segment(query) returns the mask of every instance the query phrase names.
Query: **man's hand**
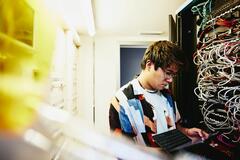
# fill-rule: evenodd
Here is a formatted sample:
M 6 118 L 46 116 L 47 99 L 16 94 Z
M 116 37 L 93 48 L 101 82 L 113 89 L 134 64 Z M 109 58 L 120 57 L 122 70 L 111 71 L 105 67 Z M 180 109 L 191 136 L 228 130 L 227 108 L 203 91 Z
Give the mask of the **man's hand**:
M 185 128 L 185 134 L 194 140 L 194 139 L 198 138 L 197 139 L 201 138 L 199 139 L 204 140 L 208 138 L 209 134 L 202 130 L 198 128 Z

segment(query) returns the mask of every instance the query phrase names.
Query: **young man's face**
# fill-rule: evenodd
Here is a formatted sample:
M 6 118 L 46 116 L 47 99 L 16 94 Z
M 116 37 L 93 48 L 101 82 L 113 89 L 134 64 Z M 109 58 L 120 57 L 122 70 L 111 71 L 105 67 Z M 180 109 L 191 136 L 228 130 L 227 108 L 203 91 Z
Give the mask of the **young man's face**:
M 166 86 L 172 82 L 175 75 L 177 74 L 178 70 L 178 66 L 175 64 L 170 65 L 170 66 L 164 69 L 163 69 L 159 67 L 156 71 L 154 68 L 154 64 L 152 63 L 149 70 L 148 82 L 151 88 L 151 89 L 156 90 L 161 90 L 165 88 Z

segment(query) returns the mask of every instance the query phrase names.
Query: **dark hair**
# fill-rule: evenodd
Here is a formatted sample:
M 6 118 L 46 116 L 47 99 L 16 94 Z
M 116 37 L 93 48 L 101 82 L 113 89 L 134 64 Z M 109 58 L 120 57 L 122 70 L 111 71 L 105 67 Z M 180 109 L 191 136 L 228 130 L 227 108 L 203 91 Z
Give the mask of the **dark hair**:
M 169 41 L 163 40 L 165 41 L 159 41 L 155 42 L 148 47 L 145 52 L 143 58 L 141 62 L 141 68 L 144 69 L 148 60 L 150 60 L 153 64 L 154 62 L 155 70 L 160 67 L 164 69 L 165 68 L 169 67 L 172 64 L 183 65 L 185 62 L 185 58 L 181 49 L 175 44 Z

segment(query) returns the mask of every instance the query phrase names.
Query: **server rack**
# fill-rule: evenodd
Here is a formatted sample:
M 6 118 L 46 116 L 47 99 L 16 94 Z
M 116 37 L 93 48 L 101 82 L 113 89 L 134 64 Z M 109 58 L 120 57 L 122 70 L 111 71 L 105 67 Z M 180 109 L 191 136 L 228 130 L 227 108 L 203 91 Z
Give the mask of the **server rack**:
M 232 100 L 239 96 L 239 87 L 240 87 L 238 79 L 239 65 L 239 22 L 240 0 L 222 0 L 224 1 L 216 0 L 194 0 L 190 2 L 178 12 L 176 16 L 177 24 L 177 43 L 183 50 L 187 58 L 187 64 L 185 69 L 184 69 L 176 80 L 177 87 L 176 98 L 180 112 L 182 116 L 183 124 L 187 127 L 197 126 L 205 129 L 212 133 L 218 133 L 214 140 L 213 138 L 214 145 L 220 145 L 221 147 L 215 147 L 221 152 L 228 156 L 228 159 L 237 159 L 239 156 L 239 134 L 240 136 L 239 124 L 240 120 L 239 115 L 239 106 L 236 102 L 240 101 L 235 100 L 233 104 Z M 203 31 L 206 27 L 200 32 L 203 19 L 198 18 L 201 16 L 193 13 L 192 7 L 202 4 L 205 5 L 211 1 L 210 7 L 205 10 L 201 11 L 209 14 L 205 24 L 209 25 L 214 24 L 222 18 L 232 22 L 228 27 L 234 25 L 234 28 L 225 33 L 229 38 L 233 35 L 235 36 L 226 43 L 222 41 L 215 43 L 214 40 L 219 38 L 219 36 L 215 25 L 212 29 L 217 36 L 212 38 L 214 43 L 206 47 L 212 48 L 216 46 L 220 49 L 221 44 L 225 50 L 228 50 L 230 45 L 234 45 L 235 49 L 234 52 L 236 59 L 230 69 L 225 69 L 224 72 L 234 74 L 236 75 L 229 76 L 235 78 L 232 83 L 224 83 L 220 80 L 217 84 L 216 79 L 220 77 L 216 69 L 210 71 L 216 76 L 214 81 L 212 79 L 212 87 L 207 86 L 204 88 L 206 92 L 211 92 L 211 95 L 207 97 L 202 97 L 196 94 L 196 88 L 198 88 L 201 81 L 198 79 L 203 75 L 199 75 L 199 65 L 195 65 L 194 62 L 195 54 L 202 51 L 201 45 L 206 45 L 208 41 L 201 42 L 199 34 L 205 34 Z M 235 91 L 226 91 L 226 93 L 232 93 L 227 96 L 225 94 L 225 100 L 216 99 L 216 96 L 222 94 L 218 91 L 229 87 Z M 206 107 L 210 101 L 217 108 Z M 236 18 L 234 19 L 230 19 L 233 14 Z M 227 39 L 221 37 L 220 40 Z M 217 63 L 217 58 L 214 59 Z M 219 110 L 223 111 L 220 114 Z M 233 56 L 233 53 L 229 55 Z M 230 102 L 232 106 L 230 108 Z M 208 108 L 211 111 L 207 111 Z M 229 82 L 231 81 L 229 77 Z

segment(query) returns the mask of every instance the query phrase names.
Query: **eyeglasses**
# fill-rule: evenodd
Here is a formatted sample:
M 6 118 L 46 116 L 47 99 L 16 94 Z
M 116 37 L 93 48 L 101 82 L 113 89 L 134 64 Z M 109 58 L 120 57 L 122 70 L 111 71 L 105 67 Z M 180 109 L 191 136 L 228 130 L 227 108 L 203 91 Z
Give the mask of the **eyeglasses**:
M 169 70 L 163 70 L 165 75 L 165 77 L 172 78 L 176 77 L 177 75 L 177 73 L 175 73 Z

